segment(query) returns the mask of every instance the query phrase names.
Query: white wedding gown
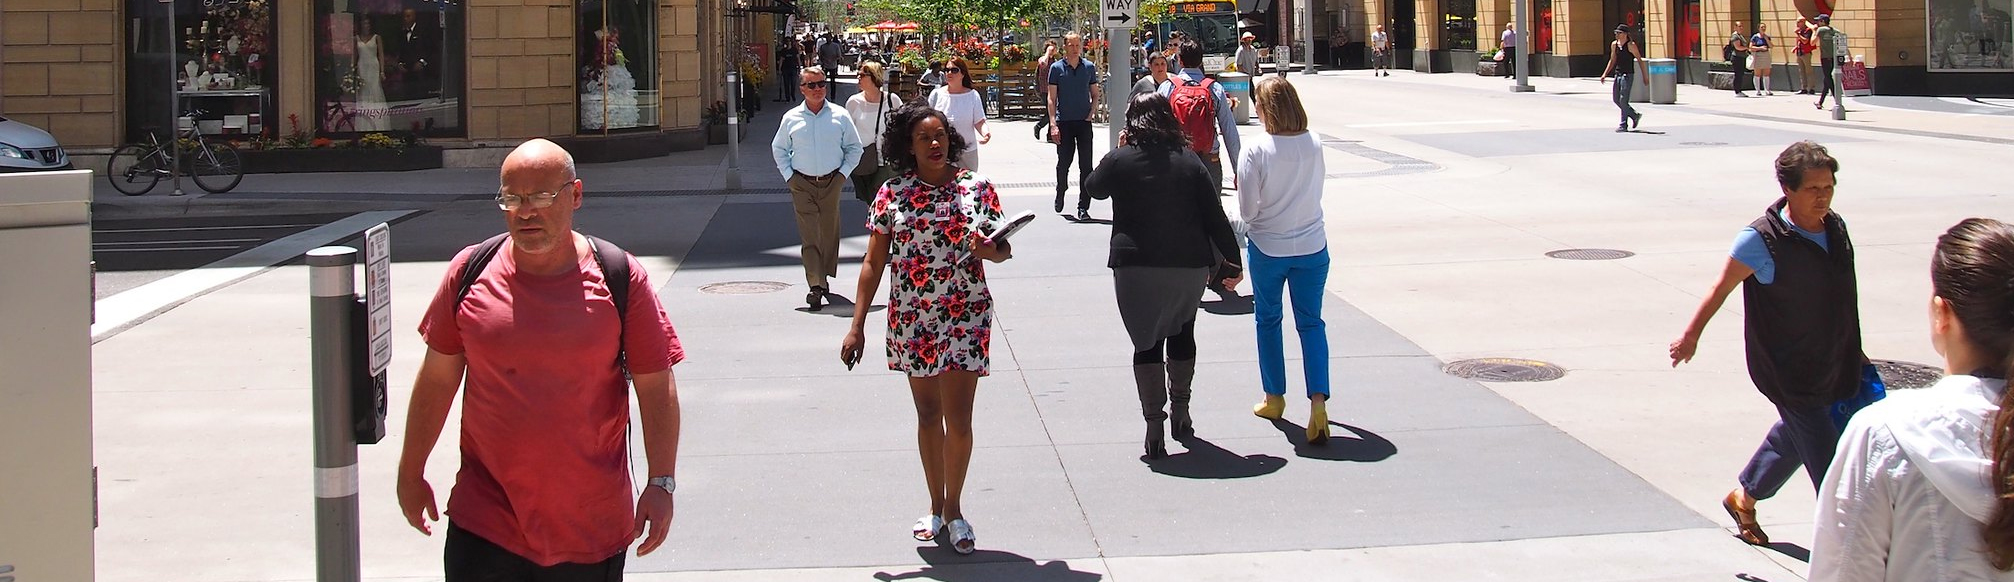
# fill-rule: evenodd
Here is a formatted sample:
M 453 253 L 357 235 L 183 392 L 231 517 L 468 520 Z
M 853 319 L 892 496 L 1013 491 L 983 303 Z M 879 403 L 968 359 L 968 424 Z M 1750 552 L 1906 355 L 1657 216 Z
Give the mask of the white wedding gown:
M 375 35 L 368 40 L 358 39 L 355 43 L 360 81 L 354 109 L 354 126 L 357 131 L 383 131 L 391 129 L 391 122 L 382 85 L 383 74 L 380 53 L 381 38 Z

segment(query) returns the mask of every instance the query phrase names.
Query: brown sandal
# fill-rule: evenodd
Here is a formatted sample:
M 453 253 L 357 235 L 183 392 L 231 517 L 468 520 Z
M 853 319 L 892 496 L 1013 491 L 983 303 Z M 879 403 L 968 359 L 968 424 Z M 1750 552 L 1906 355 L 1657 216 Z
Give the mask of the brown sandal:
M 1723 507 L 1734 521 L 1738 529 L 1736 537 L 1746 543 L 1755 546 L 1767 546 L 1769 542 L 1767 535 L 1760 526 L 1756 518 L 1756 513 L 1754 509 L 1743 509 L 1737 504 L 1737 499 L 1742 490 L 1736 489 L 1728 494 L 1723 500 Z

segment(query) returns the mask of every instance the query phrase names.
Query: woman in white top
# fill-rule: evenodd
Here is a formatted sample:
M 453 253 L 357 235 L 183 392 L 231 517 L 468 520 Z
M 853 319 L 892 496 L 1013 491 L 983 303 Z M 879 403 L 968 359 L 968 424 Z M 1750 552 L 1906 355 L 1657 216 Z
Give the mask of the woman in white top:
M 1253 409 L 1257 416 L 1277 420 L 1284 416 L 1285 368 L 1282 333 L 1282 291 L 1289 296 L 1302 349 L 1304 373 L 1311 411 L 1305 435 L 1312 445 L 1326 442 L 1329 432 L 1325 405 L 1329 395 L 1329 355 L 1325 325 L 1320 314 L 1329 265 L 1321 202 L 1326 171 L 1321 144 L 1307 128 L 1308 117 L 1294 87 L 1282 77 L 1261 79 L 1255 92 L 1255 104 L 1267 134 L 1244 145 L 1239 154 L 1238 188 L 1240 212 L 1248 230 L 1247 268 L 1253 287 L 1261 382 L 1267 398 Z
M 904 105 L 900 97 L 884 90 L 883 64 L 871 61 L 861 65 L 857 76 L 859 91 L 847 99 L 845 106 L 864 146 L 862 156 L 851 177 L 857 199 L 871 204 L 883 183 L 894 175 L 887 170 L 879 148 L 883 131 L 890 114 Z
M 1855 414 L 1846 427 L 1819 494 L 1809 579 L 1814 582 L 1847 581 L 1901 581 L 2014 580 L 2014 467 L 2014 402 L 2009 402 L 2006 377 L 2014 357 L 2014 227 L 1995 220 L 1974 218 L 1962 221 L 1939 238 L 1932 260 L 1931 337 L 1934 348 L 1944 357 L 1947 376 L 1929 389 L 1897 392 Z
M 941 70 L 946 84 L 932 91 L 927 99 L 931 107 L 943 113 L 968 145 L 958 165 L 969 170 L 979 171 L 979 159 L 978 146 L 990 141 L 990 133 L 985 126 L 986 118 L 985 105 L 979 93 L 974 90 L 970 77 L 970 67 L 963 58 L 954 57 L 945 61 Z

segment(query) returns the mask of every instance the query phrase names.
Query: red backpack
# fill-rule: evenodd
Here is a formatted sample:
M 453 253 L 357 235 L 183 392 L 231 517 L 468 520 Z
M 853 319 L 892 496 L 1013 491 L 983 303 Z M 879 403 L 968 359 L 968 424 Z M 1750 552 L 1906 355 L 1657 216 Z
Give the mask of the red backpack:
M 1169 97 L 1174 114 L 1190 141 L 1190 148 L 1200 154 L 1208 154 L 1215 144 L 1218 129 L 1215 104 L 1211 90 L 1213 80 L 1205 76 L 1199 83 L 1182 79 L 1175 83 Z

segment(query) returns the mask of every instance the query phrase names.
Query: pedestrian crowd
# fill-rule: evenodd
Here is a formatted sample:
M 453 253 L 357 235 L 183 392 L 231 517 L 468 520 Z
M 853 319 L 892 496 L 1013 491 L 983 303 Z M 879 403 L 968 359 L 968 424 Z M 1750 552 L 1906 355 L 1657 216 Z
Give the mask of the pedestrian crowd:
M 497 200 L 507 231 L 463 250 L 450 262 L 419 328 L 428 348 L 412 390 L 396 499 L 411 526 L 430 536 L 442 513 L 424 468 L 460 394 L 460 463 L 448 499 L 444 567 L 448 580 L 618 580 L 630 545 L 642 556 L 662 547 L 673 515 L 680 418 L 674 367 L 685 353 L 643 267 L 616 245 L 572 230 L 587 189 L 564 148 L 532 139 L 503 161 Z M 1706 325 L 1739 287 L 1749 376 L 1779 414 L 1722 502 L 1745 543 L 1768 545 L 1755 508 L 1803 468 L 1819 493 L 1812 580 L 2014 579 L 2014 405 L 2005 383 L 2014 352 L 2014 226 L 1969 218 L 1939 238 L 1932 259 L 1931 338 L 1949 374 L 1932 389 L 1888 395 L 1862 346 L 1853 241 L 1832 205 L 1840 164 L 1822 145 L 1806 141 L 1790 145 L 1774 161 L 1780 196 L 1737 235 L 1719 276 L 1668 354 L 1674 367 L 1693 358 Z M 1048 137 L 1057 147 L 1055 211 L 1063 214 L 1071 165 L 1079 170 L 1078 220 L 1096 199 L 1112 203 L 1107 261 L 1144 424 L 1143 457 L 1151 462 L 1198 434 L 1191 408 L 1200 351 L 1194 325 L 1204 291 L 1252 282 L 1259 418 L 1287 423 L 1284 317 L 1291 309 L 1308 405 L 1303 440 L 1317 446 L 1329 439 L 1330 358 L 1323 306 L 1330 262 L 1323 208 L 1325 161 L 1298 89 L 1284 77 L 1264 78 L 1246 96 L 1233 96 L 1201 72 L 1201 48 L 1190 39 L 1169 42 L 1181 68 L 1169 71 L 1167 50 L 1149 55 L 1150 76 L 1129 97 L 1115 148 L 1091 165 L 1090 112 L 1100 95 L 1096 65 L 1082 59 L 1082 37 L 1070 34 L 1043 74 Z M 979 166 L 979 147 L 992 137 L 966 61 L 941 62 L 945 84 L 913 103 L 888 92 L 881 63 L 860 65 L 860 91 L 840 104 L 828 100 L 833 72 L 822 63 L 798 69 L 794 88 L 803 101 L 785 113 L 770 148 L 795 212 L 809 311 L 822 310 L 838 271 L 839 194 L 849 182 L 868 207 L 868 238 L 838 359 L 850 370 L 866 358 L 868 317 L 886 282 L 885 366 L 904 375 L 917 416 L 917 447 L 929 500 L 908 534 L 970 555 L 977 547 L 976 528 L 962 506 L 974 449 L 972 422 L 979 380 L 989 374 L 995 303 L 985 267 L 1015 257 L 999 192 Z M 1619 28 L 1609 67 L 1620 87 L 1641 62 L 1640 53 Z M 645 452 L 644 485 L 638 493 L 627 453 L 633 394 Z M 1264 133 L 1240 140 L 1228 111 L 1239 97 L 1251 98 Z M 1620 88 L 1625 126 L 1636 121 Z M 1221 197 L 1235 194 L 1235 212 L 1227 213 Z

